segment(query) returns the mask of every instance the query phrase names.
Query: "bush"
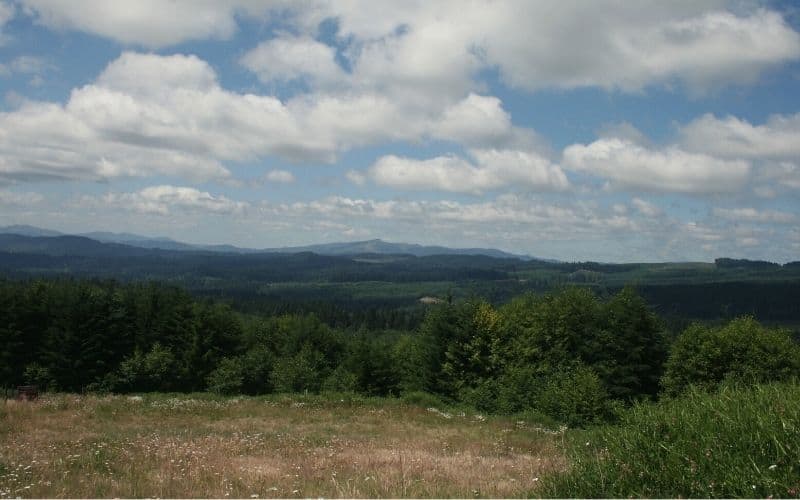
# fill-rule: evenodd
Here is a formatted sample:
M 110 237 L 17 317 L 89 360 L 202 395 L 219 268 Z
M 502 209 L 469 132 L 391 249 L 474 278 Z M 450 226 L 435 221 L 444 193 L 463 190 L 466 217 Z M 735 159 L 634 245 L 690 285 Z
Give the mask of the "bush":
M 26 367 L 23 375 L 23 379 L 27 385 L 34 385 L 38 386 L 40 390 L 44 391 L 48 390 L 52 390 L 56 388 L 56 383 L 49 369 L 37 363 L 33 363 Z
M 244 369 L 240 358 L 224 358 L 210 374 L 207 378 L 208 389 L 212 392 L 223 395 L 231 395 L 241 393 L 244 385 Z
M 765 328 L 750 316 L 733 320 L 722 328 L 711 328 L 697 324 L 692 325 L 684 331 L 672 346 L 662 383 L 664 391 L 669 395 L 677 395 L 693 385 L 712 389 L 725 380 L 741 383 L 754 383 L 787 380 L 800 374 L 800 348 L 790 337 L 788 331 Z
M 727 386 L 712 394 L 692 388 L 682 397 L 657 403 L 640 403 L 623 413 L 620 425 L 600 427 L 593 431 L 573 434 L 570 453 L 571 469 L 566 473 L 548 478 L 535 494 L 547 497 L 718 497 L 798 497 L 800 493 L 800 386 L 796 382 L 738 388 Z
M 340 365 L 326 378 L 322 385 L 323 392 L 338 393 L 349 393 L 356 392 L 358 388 L 358 379 L 356 375 Z
M 442 408 L 446 406 L 444 402 L 437 396 L 423 391 L 412 391 L 414 392 L 409 392 L 403 395 L 401 399 L 406 403 L 410 405 L 428 408 L 432 407 L 437 408 Z
M 323 381 L 330 372 L 327 368 L 323 354 L 306 344 L 295 356 L 277 359 L 270 377 L 271 382 L 277 392 L 319 392 Z
M 559 372 L 549 377 L 545 382 L 542 388 L 537 391 L 535 406 L 536 410 L 571 427 L 580 427 L 601 422 L 606 419 L 609 413 L 608 406 L 608 397 L 601 381 L 597 375 L 592 369 L 584 367 L 578 367 L 571 370 Z
M 122 391 L 138 391 L 142 392 L 153 391 L 168 391 L 174 389 L 176 378 L 176 367 L 177 363 L 171 350 L 156 342 L 148 353 L 144 354 L 137 350 L 132 356 L 126 359 L 120 364 L 118 382 Z

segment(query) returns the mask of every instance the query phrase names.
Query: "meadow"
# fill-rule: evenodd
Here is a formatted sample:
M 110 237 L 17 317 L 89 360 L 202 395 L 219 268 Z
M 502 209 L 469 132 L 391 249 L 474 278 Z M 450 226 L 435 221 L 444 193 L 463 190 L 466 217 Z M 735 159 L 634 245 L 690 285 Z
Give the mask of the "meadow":
M 678 397 L 621 409 L 616 422 L 569 430 L 532 413 L 512 416 L 490 416 L 466 408 L 433 406 L 436 397 L 420 394 L 405 399 L 364 397 L 350 394 L 278 395 L 263 397 L 223 397 L 206 394 L 87 395 L 47 394 L 34 402 L 6 401 L 0 411 L 0 498 L 73 497 L 214 497 L 218 498 L 319 497 L 563 497 L 798 498 L 800 490 L 800 383 L 792 382 L 739 387 L 727 384 L 712 392 L 693 389 Z
M 351 395 L 247 397 L 223 398 L 206 394 L 121 396 L 47 394 L 33 402 L 6 401 L 0 413 L 0 498 L 75 497 L 228 497 L 243 498 L 292 497 L 520 497 L 536 491 L 542 477 L 567 466 L 561 447 L 565 431 L 545 429 L 524 420 L 413 405 L 397 399 L 365 398 Z

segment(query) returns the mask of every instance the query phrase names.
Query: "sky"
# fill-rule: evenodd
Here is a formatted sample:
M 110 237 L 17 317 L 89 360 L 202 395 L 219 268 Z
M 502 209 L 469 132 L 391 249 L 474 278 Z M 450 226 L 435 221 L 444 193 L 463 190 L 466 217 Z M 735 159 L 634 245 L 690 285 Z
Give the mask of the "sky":
M 255 248 L 370 239 L 461 247 L 490 247 L 544 258 L 617 262 L 709 261 L 722 256 L 787 262 L 800 259 L 800 6 L 792 2 L 537 0 L 374 1 L 148 0 L 0 0 L 0 225 L 27 224 L 66 232 L 125 231 L 195 243 L 226 243 Z

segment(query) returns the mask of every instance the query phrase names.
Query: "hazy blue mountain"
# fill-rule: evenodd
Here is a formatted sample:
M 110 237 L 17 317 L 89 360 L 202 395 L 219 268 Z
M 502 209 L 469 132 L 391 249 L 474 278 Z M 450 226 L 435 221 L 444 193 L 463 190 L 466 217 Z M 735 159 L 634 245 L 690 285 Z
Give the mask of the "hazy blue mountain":
M 59 236 L 64 234 L 57 231 L 49 230 L 27 225 L 12 225 L 10 226 L 0 227 L 0 234 L 16 234 L 26 236 L 36 237 Z
M 129 233 L 99 232 L 91 232 L 74 235 L 105 243 L 115 243 L 139 248 L 184 251 L 195 251 L 243 254 L 264 253 L 291 253 L 312 252 L 320 255 L 337 256 L 351 256 L 367 254 L 378 255 L 411 255 L 419 257 L 438 255 L 479 255 L 497 258 L 516 258 L 524 260 L 539 260 L 526 255 L 517 255 L 492 248 L 451 248 L 440 246 L 427 246 L 416 244 L 386 242 L 380 239 L 352 242 L 342 242 L 292 247 L 257 249 L 237 247 L 229 244 L 207 245 L 190 244 L 163 237 L 152 237 Z M 65 236 L 61 232 L 29 226 L 16 225 L 14 226 L 0 227 L 0 234 L 16 234 L 35 237 L 44 237 Z
M 451 248 L 439 246 L 426 246 L 417 244 L 397 243 L 388 242 L 378 239 L 362 241 L 320 244 L 296 247 L 287 247 L 268 249 L 264 251 L 289 253 L 304 252 L 311 252 L 323 255 L 341 256 L 367 254 L 405 254 L 419 257 L 437 255 L 482 255 L 497 258 L 510 258 L 531 259 L 531 257 L 513 254 L 496 249 L 476 248 Z
M 87 237 L 71 235 L 47 236 L 27 236 L 13 233 L 11 234 L 0 234 L 0 251 L 13 254 L 33 254 L 55 256 L 64 256 L 68 255 L 90 257 L 115 256 L 124 257 L 142 255 L 149 250 L 126 245 L 114 243 L 104 243 Z

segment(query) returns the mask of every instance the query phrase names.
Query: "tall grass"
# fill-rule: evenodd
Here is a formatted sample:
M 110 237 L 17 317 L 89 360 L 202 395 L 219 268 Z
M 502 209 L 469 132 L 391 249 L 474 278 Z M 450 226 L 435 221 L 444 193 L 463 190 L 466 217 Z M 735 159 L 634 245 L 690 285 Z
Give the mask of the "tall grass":
M 537 494 L 555 497 L 800 497 L 800 386 L 796 382 L 741 388 L 724 387 L 712 394 L 692 390 L 680 398 L 653 404 L 641 404 L 624 413 L 620 424 L 572 434 L 570 471 L 547 478 Z

